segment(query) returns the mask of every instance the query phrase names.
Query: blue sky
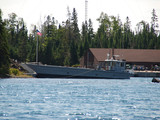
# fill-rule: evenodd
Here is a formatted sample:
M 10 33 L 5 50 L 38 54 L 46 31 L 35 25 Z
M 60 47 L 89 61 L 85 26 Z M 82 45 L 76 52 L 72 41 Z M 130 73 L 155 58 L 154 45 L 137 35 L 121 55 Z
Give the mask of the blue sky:
M 44 21 L 46 16 L 48 15 L 52 15 L 58 22 L 59 23 L 66 20 L 67 18 L 67 6 L 69 7 L 71 12 L 72 12 L 73 8 L 76 8 L 78 14 L 79 26 L 81 30 L 81 25 L 82 23 L 85 19 L 85 0 L 0 0 L 0 7 L 3 13 L 3 18 L 7 18 L 9 14 L 13 12 L 17 14 L 18 16 L 23 18 L 26 24 L 28 29 L 31 29 L 31 25 L 34 24 L 40 26 L 40 24 Z M 130 18 L 133 31 L 135 28 L 137 23 L 143 20 L 149 23 L 150 23 L 151 19 L 151 13 L 153 9 L 154 8 L 159 19 L 160 19 L 160 4 L 160 0 L 88 0 L 88 18 L 92 18 L 91 19 L 93 23 L 94 31 L 97 31 L 97 29 L 99 25 L 97 21 L 96 20 L 100 15 L 101 12 L 107 13 L 109 16 L 112 15 L 117 16 L 119 15 L 123 23 L 124 23 L 127 16 Z M 160 20 L 159 21 L 159 26 L 160 24 Z

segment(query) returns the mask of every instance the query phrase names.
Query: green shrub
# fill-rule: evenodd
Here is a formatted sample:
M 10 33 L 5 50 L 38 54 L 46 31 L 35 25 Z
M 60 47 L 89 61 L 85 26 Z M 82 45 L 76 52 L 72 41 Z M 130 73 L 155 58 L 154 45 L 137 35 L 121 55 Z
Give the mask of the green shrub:
M 80 64 L 74 64 L 76 65 L 72 65 L 72 67 L 80 67 Z
M 10 74 L 12 74 L 16 76 L 20 74 L 20 71 L 18 69 L 14 68 L 10 68 Z

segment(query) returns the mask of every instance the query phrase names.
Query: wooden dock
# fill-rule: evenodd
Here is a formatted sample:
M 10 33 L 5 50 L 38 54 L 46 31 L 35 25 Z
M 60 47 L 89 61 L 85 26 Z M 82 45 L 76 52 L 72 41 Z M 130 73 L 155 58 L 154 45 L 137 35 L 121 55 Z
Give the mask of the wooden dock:
M 134 71 L 134 77 L 160 77 L 160 71 L 147 71 L 149 70 L 141 71 L 136 71 L 138 70 Z

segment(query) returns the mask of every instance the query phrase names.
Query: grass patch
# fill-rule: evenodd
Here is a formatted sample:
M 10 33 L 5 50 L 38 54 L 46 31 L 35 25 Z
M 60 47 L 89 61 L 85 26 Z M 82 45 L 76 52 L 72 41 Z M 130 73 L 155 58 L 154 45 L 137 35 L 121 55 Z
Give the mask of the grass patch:
M 10 72 L 10 77 L 16 78 L 14 77 L 19 78 L 32 78 L 32 76 L 30 75 L 28 75 L 18 69 L 14 68 L 10 68 L 9 74 Z

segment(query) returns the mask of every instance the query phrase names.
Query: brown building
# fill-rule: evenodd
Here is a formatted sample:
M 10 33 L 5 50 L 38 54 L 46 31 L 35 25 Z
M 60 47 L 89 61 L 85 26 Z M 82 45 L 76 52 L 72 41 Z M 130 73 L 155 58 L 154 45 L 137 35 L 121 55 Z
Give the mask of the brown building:
M 107 54 L 110 54 L 111 57 L 113 53 L 115 55 L 116 59 L 122 59 L 126 60 L 126 63 L 132 66 L 135 65 L 142 66 L 150 68 L 155 65 L 160 65 L 160 50 L 146 49 L 115 49 L 97 48 L 90 48 L 84 55 L 80 60 L 80 63 L 81 67 L 92 68 L 96 68 L 97 65 L 101 62 L 105 61 L 107 58 Z

